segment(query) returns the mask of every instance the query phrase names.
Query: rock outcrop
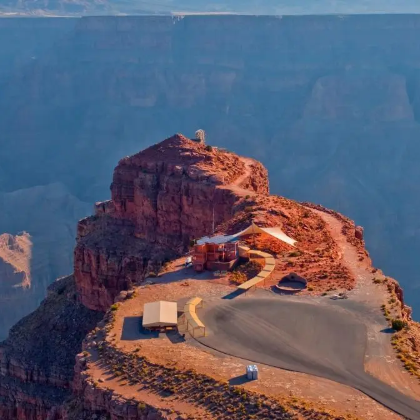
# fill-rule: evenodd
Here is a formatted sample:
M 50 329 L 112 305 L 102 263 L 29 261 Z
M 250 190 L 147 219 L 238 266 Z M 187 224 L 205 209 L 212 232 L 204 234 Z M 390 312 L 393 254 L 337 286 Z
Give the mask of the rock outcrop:
M 114 301 L 131 298 L 135 292 L 124 292 L 143 280 L 148 273 L 188 249 L 191 240 L 214 232 L 225 233 L 247 226 L 253 221 L 264 226 L 281 226 L 285 233 L 296 239 L 308 252 L 294 251 L 293 261 L 281 259 L 281 269 L 290 272 L 294 266 L 313 285 L 321 282 L 327 283 L 329 272 L 342 282 L 341 287 L 353 288 L 353 281 L 343 283 L 343 279 L 352 279 L 348 269 L 341 264 L 336 242 L 328 232 L 326 224 L 307 207 L 328 211 L 341 221 L 343 236 L 365 256 L 362 229 L 340 214 L 316 205 L 303 205 L 281 197 L 268 195 L 268 173 L 259 162 L 199 143 L 178 134 L 131 157 L 123 158 L 115 168 L 111 191 L 111 200 L 96 204 L 94 215 L 81 220 L 78 225 L 75 253 L 74 274 L 60 279 L 49 287 L 47 297 L 38 309 L 13 327 L 7 340 L 0 344 L 0 420 L 81 420 L 99 418 L 148 420 L 172 418 L 172 413 L 101 387 L 85 372 L 86 357 L 81 351 L 88 341 L 83 339 L 90 330 L 89 339 L 101 339 L 99 331 L 108 329 L 107 322 L 112 323 L 115 306 L 110 308 Z M 4 237 L 4 242 L 15 251 L 22 249 L 13 237 Z M 394 291 L 404 309 L 401 288 L 395 283 Z M 95 340 L 99 359 L 103 349 Z M 282 412 L 275 418 L 290 418 Z M 124 356 L 124 363 L 135 355 Z M 168 375 L 173 375 L 172 368 L 167 368 Z M 307 274 L 305 269 L 314 269 Z
M 419 207 L 420 184 L 412 181 L 420 178 L 420 168 L 417 157 L 420 153 L 420 82 L 417 40 L 420 36 L 420 15 L 372 16 L 192 16 L 176 17 L 168 16 L 92 17 L 77 19 L 2 19 L 0 23 L 0 116 L 1 147 L 0 152 L 0 190 L 7 192 L 60 182 L 79 200 L 90 203 L 108 198 L 109 177 L 117 158 L 145 148 L 168 133 L 181 129 L 190 135 L 198 127 L 205 128 L 209 142 L 261 160 L 271 173 L 271 192 L 299 200 L 318 202 L 346 214 L 366 228 L 365 239 L 375 263 L 392 276 L 400 278 L 409 305 L 420 305 L 420 289 L 416 287 L 420 244 L 420 222 L 415 209 Z M 68 272 L 56 272 L 63 265 L 62 259 L 53 252 L 65 242 L 61 236 L 45 253 L 53 265 L 48 282 Z M 74 243 L 66 240 L 66 266 L 71 268 Z M 0 232 L 16 233 L 25 229 L 35 238 L 27 220 L 18 230 L 0 227 Z M 23 205 L 11 207 L 17 216 L 29 209 L 38 214 L 38 207 Z M 60 225 L 72 226 L 69 236 L 73 239 L 74 219 L 68 214 Z M 306 13 L 319 4 L 305 6 Z
M 216 226 L 232 217 L 235 203 L 242 197 L 253 193 L 268 194 L 268 179 L 266 169 L 258 162 L 241 158 L 231 153 L 209 147 L 178 134 L 139 153 L 121 160 L 115 170 L 111 188 L 112 200 L 96 204 L 96 214 L 79 222 L 77 244 L 74 256 L 74 270 L 77 288 L 83 304 L 92 309 L 104 311 L 112 304 L 118 293 L 141 281 L 154 264 L 160 264 L 186 250 L 191 240 L 211 233 Z
M 102 318 L 103 314 L 88 309 L 77 301 L 73 276 L 59 279 L 49 287 L 47 297 L 36 311 L 24 318 L 11 329 L 8 339 L 0 344 L 0 420 L 25 420 L 54 419 L 55 407 L 60 407 L 70 394 L 74 371 L 74 362 L 76 354 L 81 351 L 82 341 L 85 336 L 97 323 Z
M 7 334 L 9 327 L 18 321 L 27 314 L 26 309 L 34 298 L 31 288 L 31 272 L 32 242 L 29 234 L 24 233 L 15 236 L 8 234 L 0 235 L 0 305 L 1 309 L 0 324 L 0 339 L 5 338 Z
M 47 287 L 57 278 L 71 273 L 73 264 L 72 255 L 75 244 L 76 225 L 79 219 L 91 213 L 92 205 L 79 200 L 69 192 L 65 186 L 59 183 L 34 187 L 7 193 L 0 192 L 0 233 L 7 232 L 12 234 L 0 235 L 0 339 L 6 338 L 9 328 L 25 316 L 36 309 L 40 302 L 45 298 Z M 22 234 L 22 230 L 28 233 Z

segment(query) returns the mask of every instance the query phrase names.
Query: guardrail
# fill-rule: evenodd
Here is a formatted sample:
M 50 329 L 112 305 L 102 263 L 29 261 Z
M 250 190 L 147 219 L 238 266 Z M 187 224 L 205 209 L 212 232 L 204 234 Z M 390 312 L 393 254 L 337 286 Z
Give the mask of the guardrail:
M 194 337 L 202 337 L 206 335 L 206 329 L 203 323 L 199 319 L 196 313 L 196 309 L 203 307 L 203 302 L 202 298 L 196 297 L 187 301 L 184 307 L 183 322 L 181 325 L 185 326 L 187 332 L 188 332 Z
M 258 275 L 238 286 L 238 289 L 247 291 L 254 287 L 258 284 L 266 279 L 273 271 L 275 267 L 275 262 L 274 257 L 270 254 L 260 251 L 255 250 L 251 250 L 250 253 L 251 257 L 256 255 L 257 257 L 261 257 L 265 259 L 265 264 L 263 269 Z

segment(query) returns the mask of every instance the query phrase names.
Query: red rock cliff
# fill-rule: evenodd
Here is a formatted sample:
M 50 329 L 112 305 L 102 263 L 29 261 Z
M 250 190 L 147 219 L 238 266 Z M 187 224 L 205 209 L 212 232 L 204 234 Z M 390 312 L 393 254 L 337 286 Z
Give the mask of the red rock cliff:
M 258 162 L 240 157 L 228 152 L 200 144 L 181 135 L 176 135 L 135 155 L 121 160 L 115 170 L 111 188 L 112 200 L 96 204 L 96 214 L 81 221 L 78 226 L 78 241 L 75 251 L 75 276 L 82 303 L 91 309 L 106 310 L 119 292 L 142 280 L 152 264 L 160 262 L 186 250 L 191 239 L 211 233 L 214 227 L 232 217 L 234 204 L 244 195 L 255 193 L 268 194 L 268 179 L 266 169 Z

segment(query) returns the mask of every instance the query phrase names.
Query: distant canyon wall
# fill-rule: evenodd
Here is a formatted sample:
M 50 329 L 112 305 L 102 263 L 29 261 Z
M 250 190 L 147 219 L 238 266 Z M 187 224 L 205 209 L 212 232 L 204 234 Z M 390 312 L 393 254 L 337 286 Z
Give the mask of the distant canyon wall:
M 0 134 L 0 191 L 8 192 L 60 183 L 73 199 L 87 207 L 69 214 L 64 196 L 58 212 L 64 218 L 50 223 L 69 226 L 69 239 L 74 235 L 74 219 L 90 213 L 89 203 L 109 198 L 110 175 L 117 160 L 176 132 L 192 135 L 197 128 L 206 129 L 208 142 L 261 160 L 269 170 L 271 192 L 301 200 L 318 202 L 346 214 L 365 227 L 367 245 L 375 264 L 400 281 L 406 292 L 408 304 L 420 309 L 420 293 L 417 287 L 417 256 L 420 251 L 418 208 L 420 197 L 419 137 L 420 129 L 420 15 L 378 15 L 374 16 L 312 16 L 290 17 L 218 16 L 156 17 L 93 17 L 78 19 L 0 20 L 0 87 Z M 20 49 L 5 48 L 18 38 Z M 34 243 L 34 252 L 43 252 L 45 245 Z M 33 216 L 46 210 L 32 206 Z M 71 259 L 70 245 L 64 252 Z M 53 248 L 60 249 L 61 238 Z M 1 231 L 12 233 L 5 225 Z M 16 207 L 16 215 L 24 211 Z

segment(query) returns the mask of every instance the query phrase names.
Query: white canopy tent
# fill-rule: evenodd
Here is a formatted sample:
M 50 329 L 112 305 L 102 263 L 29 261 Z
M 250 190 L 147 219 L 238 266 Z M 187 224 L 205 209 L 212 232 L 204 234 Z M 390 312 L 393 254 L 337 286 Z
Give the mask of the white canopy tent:
M 242 236 L 256 234 L 261 233 L 265 233 L 278 239 L 292 246 L 294 246 L 297 241 L 287 236 L 279 227 L 265 228 L 261 228 L 256 225 L 253 222 L 249 227 L 242 231 L 233 235 L 222 235 L 211 237 L 204 237 L 198 240 L 196 244 L 201 245 L 207 243 L 211 243 L 218 244 L 225 243 L 237 239 Z
M 142 324 L 144 328 L 150 328 L 169 327 L 177 325 L 177 302 L 161 301 L 157 301 L 155 302 L 147 303 L 144 305 L 143 316 Z

